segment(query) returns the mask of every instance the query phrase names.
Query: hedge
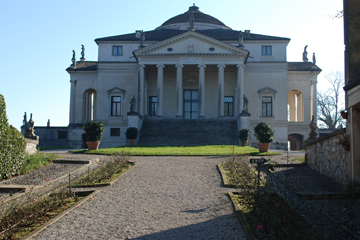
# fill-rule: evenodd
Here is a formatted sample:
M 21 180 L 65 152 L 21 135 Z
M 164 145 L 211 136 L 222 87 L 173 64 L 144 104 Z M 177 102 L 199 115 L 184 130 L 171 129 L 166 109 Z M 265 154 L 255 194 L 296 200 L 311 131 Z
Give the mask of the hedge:
M 4 97 L 0 93 L 0 179 L 5 178 L 19 174 L 20 167 L 22 166 L 24 159 L 26 155 L 26 142 L 24 136 L 13 126 L 8 124 L 6 113 L 6 106 Z

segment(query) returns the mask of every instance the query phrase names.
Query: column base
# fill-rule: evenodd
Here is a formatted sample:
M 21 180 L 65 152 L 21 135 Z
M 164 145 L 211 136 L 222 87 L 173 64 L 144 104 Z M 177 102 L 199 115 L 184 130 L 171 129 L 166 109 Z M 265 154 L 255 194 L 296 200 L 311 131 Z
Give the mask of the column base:
M 223 119 L 226 118 L 222 115 L 220 115 L 216 118 L 219 119 Z
M 176 114 L 175 119 L 183 119 L 183 116 L 181 115 L 177 115 Z
M 159 119 L 163 119 L 163 116 L 161 115 L 157 115 L 156 118 Z
M 198 119 L 206 119 L 205 116 L 198 116 Z

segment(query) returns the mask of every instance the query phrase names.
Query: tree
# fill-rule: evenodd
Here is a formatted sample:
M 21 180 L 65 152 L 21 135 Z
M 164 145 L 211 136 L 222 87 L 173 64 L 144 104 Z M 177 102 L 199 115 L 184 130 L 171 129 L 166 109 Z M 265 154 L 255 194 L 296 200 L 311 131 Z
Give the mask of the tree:
M 320 121 L 319 126 L 324 128 L 333 129 L 340 128 L 344 123 L 344 122 L 340 114 L 340 110 L 343 105 L 343 101 L 341 99 L 343 92 L 344 80 L 344 76 L 342 72 L 338 71 L 336 73 L 332 72 L 324 76 L 330 85 L 330 86 L 326 91 L 318 93 L 318 110 L 317 108 L 318 116 L 318 120 Z

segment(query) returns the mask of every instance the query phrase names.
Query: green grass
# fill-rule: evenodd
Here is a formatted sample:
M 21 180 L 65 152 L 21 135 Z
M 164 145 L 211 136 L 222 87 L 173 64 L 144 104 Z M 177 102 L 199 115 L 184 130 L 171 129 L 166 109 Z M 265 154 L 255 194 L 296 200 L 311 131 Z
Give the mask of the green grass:
M 44 146 L 42 147 L 38 147 L 37 149 L 41 151 L 41 150 L 45 150 L 60 149 L 71 149 L 75 147 L 65 146 Z
M 296 161 L 304 163 L 305 161 L 305 156 L 297 158 L 296 158 L 289 160 L 292 161 Z
M 120 154 L 123 152 L 128 155 L 135 156 L 228 156 L 233 154 L 233 150 L 236 155 L 247 155 L 258 156 L 275 155 L 279 155 L 279 153 L 273 152 L 263 153 L 259 153 L 258 149 L 246 146 L 244 147 L 240 146 L 222 145 L 193 146 L 143 146 L 137 145 L 135 146 L 124 146 L 113 148 L 107 148 L 96 150 L 72 150 L 69 152 L 80 153 L 96 154 L 107 155 Z
M 53 154 L 43 153 L 36 153 L 34 154 L 26 157 L 20 171 L 21 174 L 24 174 L 33 170 L 36 169 L 49 165 L 51 161 L 57 158 L 62 158 L 62 156 L 57 155 Z

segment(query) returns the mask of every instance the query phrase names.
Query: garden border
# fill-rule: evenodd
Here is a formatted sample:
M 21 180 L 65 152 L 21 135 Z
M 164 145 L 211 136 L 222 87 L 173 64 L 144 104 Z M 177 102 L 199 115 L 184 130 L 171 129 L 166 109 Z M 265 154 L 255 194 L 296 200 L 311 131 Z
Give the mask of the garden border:
M 133 162 L 127 161 L 131 164 L 133 164 L 133 166 L 132 166 L 126 170 L 126 171 L 122 173 L 117 177 L 110 182 L 108 183 L 97 184 L 87 185 L 79 185 L 71 186 L 71 188 L 89 188 L 104 187 L 113 185 L 115 183 L 123 176 L 128 172 L 137 166 L 135 162 Z
M 241 224 L 244 230 L 246 235 L 249 240 L 254 240 L 256 239 L 250 228 L 249 230 L 248 226 L 249 226 L 247 222 L 246 217 L 242 211 L 239 207 L 237 202 L 234 201 L 236 201 L 234 195 L 234 193 L 239 193 L 237 192 L 228 192 L 228 196 L 230 197 L 232 205 L 234 208 L 236 216 L 238 217 Z
M 33 237 L 34 237 L 51 225 L 55 223 L 66 215 L 67 215 L 76 208 L 80 206 L 91 198 L 92 198 L 102 191 L 100 190 L 94 190 L 94 191 L 80 201 L 65 210 L 57 215 L 56 216 L 40 226 L 40 227 L 21 238 L 21 240 L 27 240 Z

